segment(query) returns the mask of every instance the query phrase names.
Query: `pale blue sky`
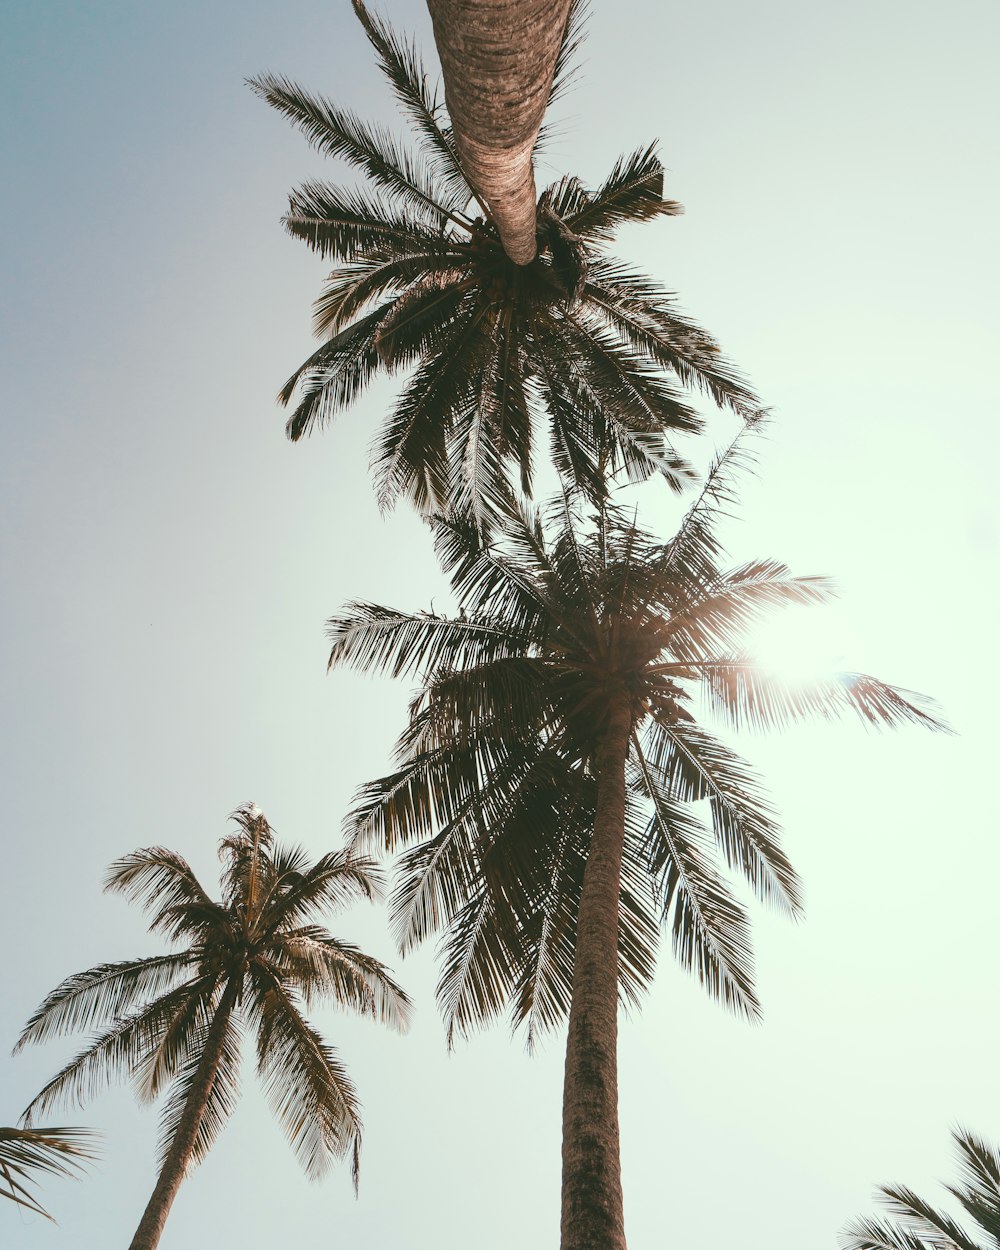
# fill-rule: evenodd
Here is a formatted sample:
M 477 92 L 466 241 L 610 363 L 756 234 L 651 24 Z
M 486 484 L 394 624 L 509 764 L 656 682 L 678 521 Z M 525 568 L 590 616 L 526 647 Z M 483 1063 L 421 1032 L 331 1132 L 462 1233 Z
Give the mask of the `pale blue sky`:
M 671 194 L 688 213 L 628 234 L 620 248 L 670 287 L 754 380 L 777 419 L 731 540 L 735 559 L 767 554 L 840 580 L 846 663 L 939 697 L 962 736 L 877 738 L 849 725 L 745 742 L 783 812 L 788 852 L 806 881 L 807 920 L 795 927 L 755 909 L 765 1026 L 753 1030 L 723 1014 L 664 955 L 654 995 L 622 1032 L 622 1126 L 629 1249 L 820 1250 L 883 1179 L 926 1188 L 951 1170 L 946 1130 L 957 1119 L 1000 1141 L 995 888 L 1000 862 L 990 778 L 995 770 L 996 460 L 996 7 L 986 3 L 616 5 L 595 0 L 580 76 L 540 182 L 568 170 L 596 183 L 620 151 L 659 137 Z M 425 534 L 406 512 L 380 520 L 366 474 L 366 445 L 392 391 L 381 385 L 325 435 L 290 446 L 272 394 L 310 349 L 309 310 L 324 268 L 277 224 L 290 186 L 312 175 L 344 177 L 241 85 L 245 75 L 272 69 L 391 124 L 393 110 L 347 2 L 6 4 L 0 46 L 4 170 L 0 526 L 3 872 L 0 876 L 0 939 L 11 954 L 0 1014 L 5 1048 L 43 994 L 72 970 L 154 950 L 137 913 L 99 893 L 104 866 L 136 845 L 170 844 L 211 883 L 228 810 L 254 798 L 283 839 L 329 849 L 355 786 L 384 770 L 408 691 L 325 670 L 323 621 L 347 599 L 364 596 L 416 609 L 442 590 Z M 211 1157 L 179 1195 L 162 1250 L 193 1246 L 555 1246 L 557 1237 L 561 1036 L 530 1061 L 501 1028 L 447 1056 L 432 1000 L 432 953 L 400 963 L 377 910 L 332 925 L 393 963 L 420 1006 L 407 1040 L 327 1012 L 317 1017 L 358 1081 L 368 1124 L 359 1201 L 344 1170 L 310 1187 L 253 1088 Z M 97 1099 L 77 1118 L 109 1132 L 104 1160 L 88 1182 L 45 1186 L 60 1227 L 0 1208 L 0 1246 L 97 1250 L 127 1244 L 152 1185 L 156 1117 L 120 1090 Z M 71 1045 L 0 1060 L 0 1123 L 10 1123 Z M 423 4 L 396 0 L 379 9 L 432 48 Z

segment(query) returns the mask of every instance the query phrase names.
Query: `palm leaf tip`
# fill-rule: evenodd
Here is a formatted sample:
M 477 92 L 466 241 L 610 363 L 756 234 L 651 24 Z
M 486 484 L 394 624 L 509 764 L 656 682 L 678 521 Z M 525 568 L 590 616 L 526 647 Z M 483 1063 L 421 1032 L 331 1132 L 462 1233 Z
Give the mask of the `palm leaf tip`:
M 0 1127 L 0 1197 L 5 1197 L 24 1208 L 49 1219 L 53 1218 L 30 1190 L 40 1174 L 74 1178 L 89 1163 L 97 1158 L 96 1144 L 102 1136 L 91 1129 L 79 1127 L 17 1128 Z

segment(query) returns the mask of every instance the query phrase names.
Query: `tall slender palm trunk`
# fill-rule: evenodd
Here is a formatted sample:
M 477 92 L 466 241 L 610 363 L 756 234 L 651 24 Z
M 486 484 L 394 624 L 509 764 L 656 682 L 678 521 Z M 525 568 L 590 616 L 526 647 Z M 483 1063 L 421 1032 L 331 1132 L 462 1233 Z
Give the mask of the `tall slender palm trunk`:
M 226 1033 L 239 988 L 239 978 L 233 977 L 227 985 L 207 1035 L 205 1046 L 188 1097 L 185 1109 L 163 1164 L 155 1187 L 128 1250 L 155 1250 L 160 1240 L 172 1203 L 185 1176 L 211 1089 L 216 1077 L 223 1050 Z
M 566 1055 L 563 1110 L 561 1250 L 625 1250 L 618 1119 L 617 1044 L 618 988 L 618 917 L 626 799 L 625 770 L 632 715 L 625 699 L 613 712 L 597 752 L 598 790 L 594 834 L 584 876 L 580 905 Z

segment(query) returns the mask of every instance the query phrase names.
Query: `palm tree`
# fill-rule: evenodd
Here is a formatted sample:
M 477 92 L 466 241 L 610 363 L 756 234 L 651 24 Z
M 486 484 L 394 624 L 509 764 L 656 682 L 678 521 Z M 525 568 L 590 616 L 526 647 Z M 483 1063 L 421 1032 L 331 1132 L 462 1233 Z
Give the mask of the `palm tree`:
M 561 54 L 573 41 L 565 39 L 571 12 L 581 6 L 571 0 L 428 0 L 444 80 L 446 109 L 453 122 L 455 145 L 470 181 L 490 210 L 507 255 L 517 264 L 529 264 L 537 254 L 535 185 L 531 160 Z
M 960 1185 L 945 1187 L 980 1227 L 986 1240 L 978 1243 L 948 1214 L 930 1205 L 906 1186 L 881 1186 L 877 1192 L 894 1220 L 857 1219 L 847 1227 L 839 1240 L 843 1250 L 1000 1250 L 1000 1153 L 980 1137 L 958 1127 L 952 1133 L 961 1165 Z
M 30 1188 L 39 1173 L 71 1177 L 86 1163 L 95 1157 L 93 1142 L 95 1135 L 92 1130 L 79 1127 L 20 1128 L 14 1127 L 0 1127 L 0 1195 L 27 1209 L 48 1219 L 52 1218 L 37 1200 Z
M 309 1177 L 320 1177 L 332 1157 L 350 1156 L 356 1186 L 362 1127 L 354 1087 L 337 1055 L 303 1017 L 302 1007 L 325 997 L 399 1030 L 407 1026 L 411 1002 L 380 962 L 308 920 L 312 913 L 376 895 L 380 878 L 371 861 L 342 852 L 327 854 L 310 866 L 303 849 L 276 847 L 270 825 L 253 803 L 231 814 L 237 830 L 221 841 L 223 901 L 212 901 L 183 857 L 161 846 L 137 850 L 110 865 L 105 888 L 139 903 L 151 914 L 150 929 L 184 945 L 174 953 L 100 965 L 67 978 L 47 996 L 26 1025 L 16 1048 L 94 1026 L 104 1030 L 42 1089 L 25 1112 L 26 1121 L 63 1100 L 83 1100 L 105 1081 L 131 1076 L 140 1101 L 152 1101 L 170 1086 L 161 1119 L 161 1159 L 158 1179 L 130 1249 L 150 1250 L 158 1244 L 169 1211 L 186 1171 L 204 1158 L 235 1106 L 241 1045 L 245 1032 L 255 1033 L 257 1069 L 272 1108 Z
M 392 921 L 403 952 L 433 932 L 443 931 L 439 1001 L 451 1037 L 510 1008 L 514 1024 L 527 1022 L 529 1037 L 568 1016 L 563 1116 L 562 1250 L 623 1250 L 624 1239 L 617 1122 L 617 1005 L 636 1001 L 652 977 L 659 925 L 670 927 L 675 955 L 726 1005 L 749 1018 L 758 1016 L 747 916 L 714 863 L 712 843 L 763 899 L 793 913 L 800 907 L 795 874 L 779 846 L 776 821 L 748 764 L 697 721 L 694 694 L 734 724 L 764 728 L 851 711 L 873 726 L 942 725 L 922 699 L 861 674 L 845 674 L 797 688 L 773 677 L 739 649 L 749 625 L 778 605 L 820 603 L 831 591 L 824 579 L 792 576 L 782 564 L 765 559 L 724 571 L 712 518 L 732 501 L 732 473 L 746 453 L 739 439 L 719 461 L 673 539 L 664 545 L 642 531 L 632 517 L 606 506 L 586 529 L 564 499 L 549 517 L 525 505 L 488 546 L 455 519 L 437 523 L 437 543 L 461 606 L 457 620 L 355 602 L 330 621 L 331 664 L 421 677 L 394 773 L 364 788 L 348 826 L 354 845 L 405 851 L 391 903 Z M 707 799 L 710 828 L 705 830 L 692 803 Z
M 417 52 L 353 0 L 382 68 L 414 128 L 419 151 L 413 156 L 380 129 L 285 79 L 266 74 L 251 81 L 252 89 L 299 127 L 315 147 L 358 168 L 371 190 L 311 182 L 292 192 L 285 224 L 289 232 L 336 265 L 315 308 L 315 327 L 325 341 L 291 377 L 278 396 L 285 405 L 299 395 L 286 429 L 296 440 L 354 401 L 377 372 L 416 366 L 373 445 L 373 464 L 382 507 L 405 495 L 427 516 L 450 509 L 471 511 L 481 528 L 514 505 L 509 473 L 518 469 L 521 488 L 530 495 L 539 440 L 546 429 L 553 462 L 562 477 L 600 499 L 609 474 L 623 468 L 639 479 L 659 472 L 677 489 L 689 474 L 670 442 L 671 434 L 697 432 L 703 423 L 676 386 L 702 388 L 715 402 L 751 418 L 760 404 L 705 332 L 679 313 L 669 292 L 603 251 L 620 225 L 677 213 L 679 205 L 663 198 L 663 169 L 651 145 L 621 158 L 596 192 L 567 176 L 544 191 L 537 204 L 539 254 L 526 266 L 507 257 L 495 223 L 472 189 Z

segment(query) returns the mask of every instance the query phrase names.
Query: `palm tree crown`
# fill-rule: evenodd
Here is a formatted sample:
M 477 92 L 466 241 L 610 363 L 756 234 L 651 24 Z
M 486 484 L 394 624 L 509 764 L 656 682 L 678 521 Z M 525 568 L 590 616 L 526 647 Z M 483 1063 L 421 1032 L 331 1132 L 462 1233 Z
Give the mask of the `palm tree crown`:
M 92 1027 L 103 1030 L 42 1089 L 26 1110 L 26 1121 L 64 1100 L 81 1102 L 106 1081 L 131 1077 L 139 1100 L 149 1102 L 168 1090 L 161 1121 L 161 1179 L 174 1172 L 177 1184 L 189 1166 L 203 1160 L 236 1104 L 241 1043 L 246 1032 L 256 1036 L 257 1069 L 272 1108 L 309 1177 L 320 1177 L 331 1158 L 350 1156 L 356 1184 L 361 1140 L 361 1123 L 355 1089 L 337 1055 L 303 1017 L 302 1007 L 325 998 L 400 1030 L 407 1026 L 411 1002 L 381 963 L 311 922 L 312 914 L 376 896 L 380 874 L 370 861 L 337 851 L 310 865 L 302 848 L 279 848 L 264 815 L 251 803 L 232 813 L 236 829 L 220 843 L 222 899 L 214 902 L 181 856 L 161 846 L 138 850 L 110 865 L 105 888 L 138 902 L 151 914 L 150 928 L 182 946 L 173 953 L 98 966 L 67 978 L 48 995 L 25 1026 L 17 1047 Z
M 522 489 L 530 493 L 539 437 L 546 424 L 552 459 L 560 474 L 598 499 L 608 474 L 622 468 L 636 478 L 660 472 L 676 487 L 687 472 L 669 441 L 671 432 L 697 432 L 702 423 L 676 386 L 699 388 L 746 417 L 759 410 L 756 397 L 723 359 L 711 337 L 678 312 L 669 292 L 603 252 L 619 225 L 677 213 L 679 205 L 662 197 L 663 170 L 652 146 L 621 158 L 596 192 L 567 176 L 545 190 L 537 201 L 538 255 L 526 266 L 507 257 L 494 223 L 465 177 L 454 142 L 416 52 L 354 1 L 382 68 L 413 125 L 419 150 L 413 156 L 379 128 L 282 78 L 265 74 L 251 81 L 253 89 L 300 128 L 315 147 L 358 167 L 372 188 L 345 189 L 313 181 L 292 192 L 285 226 L 319 254 L 337 263 L 315 308 L 315 327 L 325 341 L 279 392 L 284 404 L 299 396 L 286 428 L 295 440 L 354 400 L 376 372 L 414 366 L 412 375 L 372 447 L 377 489 L 383 507 L 405 495 L 424 513 L 470 509 L 480 525 L 513 505 L 509 471 L 516 466 Z
M 779 847 L 777 823 L 750 766 L 695 718 L 705 707 L 738 727 L 777 728 L 804 717 L 855 713 L 874 726 L 911 722 L 941 729 L 928 701 L 862 674 L 842 673 L 808 684 L 786 684 L 739 648 L 752 624 L 781 605 L 823 603 L 834 591 L 827 578 L 797 577 L 773 559 L 724 570 L 712 521 L 731 500 L 733 475 L 747 457 L 742 434 L 716 464 L 673 539 L 664 544 L 642 531 L 631 517 L 606 505 L 585 535 L 563 499 L 549 513 L 524 506 L 486 546 L 478 542 L 474 529 L 455 520 L 437 521 L 437 545 L 461 604 L 459 618 L 401 612 L 374 604 L 353 604 L 330 622 L 331 664 L 423 677 L 398 749 L 399 770 L 364 788 L 346 829 L 356 845 L 393 851 L 412 841 L 420 844 L 402 860 L 390 910 L 404 951 L 439 927 L 447 930 L 440 995 L 449 1030 L 461 1031 L 510 1005 L 515 1023 L 527 1022 L 530 1037 L 558 1022 L 568 1008 L 575 916 L 595 811 L 600 741 L 622 704 L 628 717 L 628 809 L 619 945 L 622 996 L 634 1001 L 651 975 L 654 937 L 661 918 L 672 930 L 675 953 L 725 1003 L 751 1018 L 760 1011 L 753 989 L 746 915 L 710 862 L 712 841 L 761 898 L 793 913 L 800 909 L 796 875 Z M 707 799 L 710 830 L 703 830 L 691 803 Z
M 931 1205 L 905 1186 L 881 1186 L 878 1191 L 885 1207 L 893 1219 L 860 1218 L 849 1224 L 839 1240 L 843 1250 L 1000 1250 L 1000 1153 L 983 1139 L 965 1129 L 957 1128 L 952 1132 L 961 1166 L 960 1185 L 945 1187 L 986 1234 L 984 1242 L 976 1242 L 951 1215 Z

